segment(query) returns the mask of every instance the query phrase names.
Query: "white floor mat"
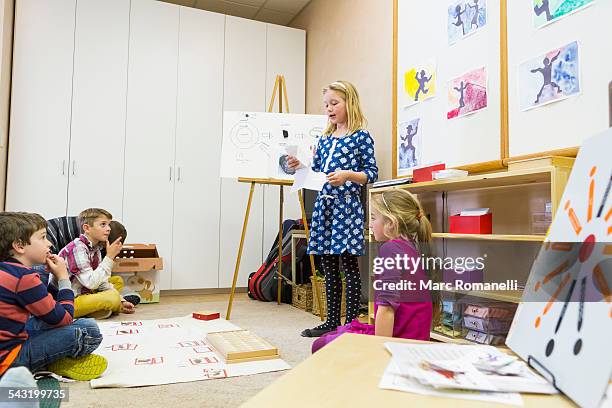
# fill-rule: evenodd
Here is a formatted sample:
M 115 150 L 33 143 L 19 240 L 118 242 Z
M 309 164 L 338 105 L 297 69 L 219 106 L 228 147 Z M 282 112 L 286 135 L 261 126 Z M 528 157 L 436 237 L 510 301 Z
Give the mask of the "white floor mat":
M 239 327 L 223 319 L 203 321 L 188 316 L 176 318 L 153 320 L 137 320 L 126 322 L 100 322 L 99 327 L 104 336 L 103 341 L 95 353 L 108 358 L 108 368 L 101 377 L 90 382 L 91 388 L 116 387 L 134 387 L 196 381 L 249 375 L 290 369 L 289 365 L 281 359 L 277 359 L 233 364 L 225 364 L 206 341 L 206 334 L 212 332 L 238 330 Z

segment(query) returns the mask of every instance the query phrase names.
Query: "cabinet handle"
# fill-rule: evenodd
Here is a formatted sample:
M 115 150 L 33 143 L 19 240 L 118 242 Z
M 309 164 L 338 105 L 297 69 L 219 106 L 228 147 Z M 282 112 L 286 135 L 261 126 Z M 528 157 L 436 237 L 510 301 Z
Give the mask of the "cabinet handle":
M 172 166 L 170 166 L 169 169 L 169 181 L 172 181 Z
M 73 160 L 72 163 L 72 174 L 74 177 L 75 173 L 75 160 Z
M 66 160 L 63 160 L 62 163 L 62 174 L 64 177 L 65 173 Z
M 178 176 L 177 181 L 180 181 L 181 179 L 181 168 L 179 165 L 178 170 Z

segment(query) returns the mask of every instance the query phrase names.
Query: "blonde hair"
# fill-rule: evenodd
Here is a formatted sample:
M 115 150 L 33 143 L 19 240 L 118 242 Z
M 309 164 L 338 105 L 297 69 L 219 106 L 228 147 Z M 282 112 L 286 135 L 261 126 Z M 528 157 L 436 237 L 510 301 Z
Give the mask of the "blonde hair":
M 92 226 L 97 218 L 104 217 L 108 219 L 109 221 L 112 220 L 112 214 L 104 209 L 96 208 L 90 208 L 82 211 L 78 216 L 78 222 L 82 232 L 83 230 L 83 225 L 86 224 Z
M 347 118 L 347 124 L 349 135 L 363 128 L 367 125 L 367 120 L 362 111 L 358 93 L 354 85 L 347 81 L 340 80 L 333 82 L 322 90 L 324 94 L 331 90 L 336 91 L 346 104 Z M 336 129 L 336 125 L 329 122 L 325 130 L 324 135 L 331 135 Z
M 432 230 L 431 225 L 423 210 L 421 205 L 416 197 L 406 190 L 397 189 L 372 195 L 371 206 L 382 215 L 385 220 L 384 232 L 387 237 L 393 238 L 402 237 L 409 238 L 421 243 L 429 243 L 432 238 Z

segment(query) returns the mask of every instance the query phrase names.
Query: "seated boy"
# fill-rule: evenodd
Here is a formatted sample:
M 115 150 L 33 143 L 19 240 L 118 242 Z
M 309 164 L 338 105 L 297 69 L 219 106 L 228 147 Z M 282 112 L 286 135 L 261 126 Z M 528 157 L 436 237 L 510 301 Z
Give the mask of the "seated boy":
M 33 372 L 46 368 L 58 374 L 80 380 L 88 380 L 96 378 L 106 370 L 107 362 L 103 357 L 90 354 L 98 347 L 102 340 L 102 336 L 95 321 L 91 319 L 80 319 L 73 322 L 73 295 L 65 262 L 57 256 L 50 253 L 51 244 L 46 238 L 46 221 L 38 214 L 3 212 L 0 216 L 0 303 L 2 310 L 0 317 L 0 377 L 11 367 L 25 366 Z M 52 297 L 36 272 L 30 268 L 36 264 L 46 264 L 58 282 L 57 301 Z M 26 324 L 30 327 L 26 331 Z
M 119 253 L 122 247 L 121 236 L 111 243 L 107 240 L 111 231 L 110 223 L 113 217 L 108 211 L 96 208 L 83 210 L 79 215 L 78 219 L 82 234 L 60 251 L 59 256 L 66 260 L 75 297 L 75 317 L 88 316 L 102 319 L 110 317 L 112 313 L 134 313 L 134 305 L 121 297 L 119 292 L 109 281 L 114 263 L 114 259 Z M 101 245 L 106 245 L 106 256 L 101 260 Z

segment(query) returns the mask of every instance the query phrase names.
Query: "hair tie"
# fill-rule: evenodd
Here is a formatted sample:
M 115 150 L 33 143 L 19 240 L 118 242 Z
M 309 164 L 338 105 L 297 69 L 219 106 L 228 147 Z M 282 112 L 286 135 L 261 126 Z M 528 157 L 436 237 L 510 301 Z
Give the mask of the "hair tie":
M 336 86 L 341 88 L 346 91 L 347 90 L 346 86 L 342 83 L 338 81 L 336 81 L 332 83 L 331 82 L 330 86 Z
M 389 206 L 388 206 L 386 201 L 384 197 L 384 191 L 383 193 L 382 191 L 381 196 L 383 203 L 385 206 L 388 212 L 389 211 L 391 213 Z
M 421 222 L 420 221 L 421 219 L 425 214 L 422 212 L 424 211 L 419 211 L 419 212 L 416 217 L 417 221 Z

